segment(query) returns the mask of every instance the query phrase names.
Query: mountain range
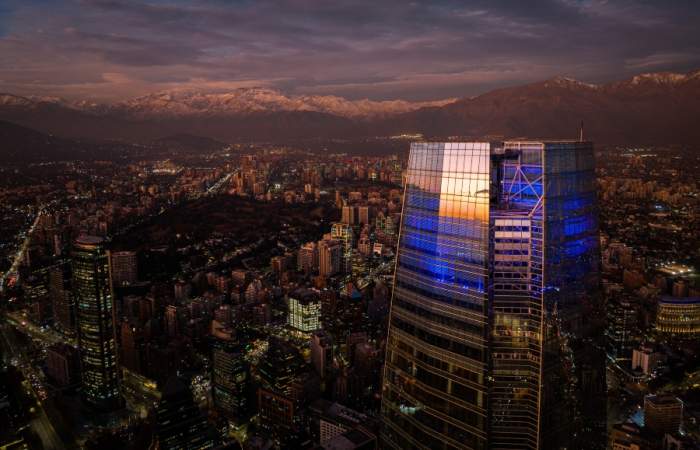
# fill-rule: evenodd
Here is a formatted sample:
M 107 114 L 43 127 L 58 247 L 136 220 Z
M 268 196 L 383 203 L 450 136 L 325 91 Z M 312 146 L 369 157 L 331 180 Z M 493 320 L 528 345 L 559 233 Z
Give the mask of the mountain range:
M 85 101 L 69 101 L 58 98 L 0 94 L 0 119 L 63 137 L 136 141 L 151 141 L 175 134 L 187 134 L 225 141 L 282 141 L 288 139 L 323 138 L 341 138 L 346 139 L 419 133 L 432 138 L 459 136 L 467 138 L 511 138 L 515 137 L 566 138 L 578 137 L 579 125 L 583 120 L 586 138 L 605 144 L 688 144 L 700 141 L 700 128 L 696 125 L 700 114 L 700 70 L 684 74 L 666 72 L 643 74 L 626 80 L 597 85 L 561 77 L 530 84 L 499 89 L 478 96 L 429 102 L 350 100 L 335 96 L 290 96 L 268 88 L 247 88 L 221 93 L 204 93 L 190 90 L 162 92 L 108 104 Z
M 229 92 L 217 93 L 204 93 L 193 90 L 176 90 L 159 92 L 110 104 L 97 103 L 84 100 L 70 101 L 57 97 L 48 97 L 34 96 L 23 97 L 10 94 L 0 94 L 0 107 L 38 110 L 47 107 L 56 107 L 99 116 L 110 115 L 135 119 L 150 119 L 205 116 L 232 116 L 262 113 L 287 112 L 316 112 L 350 118 L 371 118 L 384 117 L 406 112 L 429 106 L 441 106 L 457 100 L 451 99 L 423 102 L 411 102 L 403 100 L 375 101 L 366 99 L 360 100 L 349 100 L 341 97 L 311 95 L 289 96 L 276 89 L 257 88 L 240 88 Z

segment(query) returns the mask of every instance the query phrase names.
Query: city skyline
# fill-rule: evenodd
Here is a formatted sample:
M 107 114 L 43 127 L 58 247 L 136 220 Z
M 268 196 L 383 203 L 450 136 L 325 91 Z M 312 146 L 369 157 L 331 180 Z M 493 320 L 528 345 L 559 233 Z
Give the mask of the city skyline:
M 693 0 L 60 0 L 0 0 L 0 450 L 700 450 L 700 3 Z
M 268 445 L 275 449 L 300 448 L 423 448 L 598 449 L 630 442 L 644 450 L 656 450 L 663 441 L 692 445 L 700 434 L 694 421 L 700 317 L 697 193 L 698 154 L 677 146 L 613 147 L 576 140 L 541 141 L 415 142 L 413 136 L 394 136 L 369 143 L 398 149 L 379 156 L 337 151 L 347 143 L 329 141 L 317 152 L 298 144 L 211 143 L 208 150 L 192 139 L 166 145 L 116 143 L 121 153 L 113 160 L 78 159 L 8 164 L 2 171 L 2 214 L 7 232 L 2 235 L 0 305 L 0 395 L 9 399 L 12 427 L 0 431 L 0 442 L 24 442 L 31 450 L 88 448 L 141 450 L 149 445 L 192 445 L 198 448 Z

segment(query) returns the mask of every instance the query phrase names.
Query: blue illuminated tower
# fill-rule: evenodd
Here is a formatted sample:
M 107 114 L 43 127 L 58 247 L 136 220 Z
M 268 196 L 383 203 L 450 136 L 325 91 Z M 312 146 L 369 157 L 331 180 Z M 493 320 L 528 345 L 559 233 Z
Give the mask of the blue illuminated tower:
M 591 326 L 596 313 L 598 282 L 598 231 L 592 144 L 585 142 L 508 141 L 495 143 L 416 143 L 411 146 L 390 319 L 382 403 L 384 445 L 391 448 L 472 449 L 500 449 L 579 448 L 581 441 L 597 446 L 587 434 L 604 437 L 605 426 L 603 361 L 592 338 Z

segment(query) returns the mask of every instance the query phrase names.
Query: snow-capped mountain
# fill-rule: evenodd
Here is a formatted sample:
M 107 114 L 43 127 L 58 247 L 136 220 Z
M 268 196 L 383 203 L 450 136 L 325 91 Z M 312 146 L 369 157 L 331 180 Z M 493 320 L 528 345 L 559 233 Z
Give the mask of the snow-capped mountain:
M 441 106 L 456 100 L 451 99 L 429 102 L 411 102 L 402 100 L 376 101 L 366 99 L 360 100 L 350 100 L 336 96 L 321 96 L 311 95 L 289 96 L 270 88 L 241 88 L 229 92 L 217 93 L 205 93 L 192 90 L 181 90 L 158 92 L 111 104 L 102 104 L 84 100 L 76 101 L 69 101 L 56 97 L 42 97 L 36 96 L 22 97 L 9 94 L 0 94 L 0 106 L 31 107 L 41 104 L 53 104 L 84 112 L 96 114 L 116 113 L 137 118 L 177 117 L 182 116 L 242 115 L 269 112 L 295 111 L 319 112 L 347 118 L 374 118 L 409 112 L 427 106 Z
M 7 108 L 29 108 L 33 106 L 36 102 L 30 98 L 8 94 L 0 94 L 0 107 Z
M 669 72 L 647 73 L 641 74 L 634 77 L 628 83 L 635 85 L 645 83 L 668 84 L 666 85 L 681 84 L 689 81 L 700 80 L 700 70 L 685 74 L 673 73 Z
M 700 129 L 696 123 L 700 113 L 700 70 L 685 74 L 665 73 L 642 74 L 625 80 L 603 84 L 589 84 L 571 78 L 559 77 L 539 82 L 499 89 L 476 96 L 451 101 L 429 102 L 350 100 L 335 96 L 289 95 L 267 88 L 249 88 L 217 93 L 208 93 L 182 90 L 156 93 L 110 104 L 87 101 L 68 101 L 53 97 L 25 97 L 0 93 L 0 119 L 63 137 L 148 141 L 179 133 L 211 138 L 226 142 L 245 140 L 278 140 L 318 138 L 350 138 L 419 133 L 429 137 L 467 136 L 472 138 L 521 136 L 559 138 L 578 135 L 579 124 L 584 121 L 586 136 L 597 142 L 632 144 L 679 143 L 700 141 Z
M 351 100 L 335 96 L 288 96 L 276 90 L 265 88 L 243 88 L 223 93 L 204 93 L 193 91 L 166 91 L 139 97 L 112 105 L 112 109 L 139 116 L 178 115 L 217 115 L 226 114 L 237 115 L 266 112 L 293 111 L 305 111 L 320 112 L 349 118 L 380 117 L 412 111 L 425 106 L 440 106 L 455 100 L 453 99 L 434 102 L 411 102 L 400 100 L 389 101 Z

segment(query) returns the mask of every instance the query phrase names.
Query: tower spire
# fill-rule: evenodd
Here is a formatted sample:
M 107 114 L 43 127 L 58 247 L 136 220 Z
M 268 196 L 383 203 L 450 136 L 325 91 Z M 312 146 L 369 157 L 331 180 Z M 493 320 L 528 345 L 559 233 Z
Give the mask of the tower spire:
M 579 141 L 582 142 L 583 142 L 583 120 L 581 120 L 580 125 Z

